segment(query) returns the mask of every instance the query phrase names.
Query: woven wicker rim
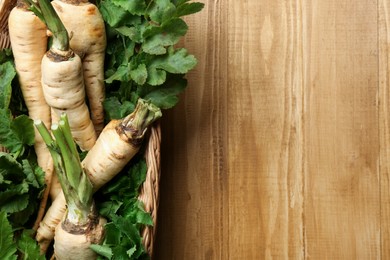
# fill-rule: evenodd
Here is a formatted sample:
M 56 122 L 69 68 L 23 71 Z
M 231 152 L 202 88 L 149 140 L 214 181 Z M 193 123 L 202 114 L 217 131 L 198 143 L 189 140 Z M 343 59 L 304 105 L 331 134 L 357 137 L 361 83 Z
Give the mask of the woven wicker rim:
M 151 214 L 154 223 L 153 227 L 145 227 L 142 232 L 143 242 L 145 249 L 151 257 L 153 254 L 153 249 L 157 220 L 157 212 L 159 201 L 159 192 L 160 170 L 160 155 L 161 133 L 160 123 L 155 123 L 151 129 L 145 152 L 145 157 L 148 168 L 145 182 L 141 188 L 139 198 L 144 204 L 145 210 Z M 8 31 L 8 17 L 10 12 L 16 3 L 16 0 L 0 0 L 0 49 L 11 48 Z M 0 146 L 0 151 L 4 151 L 6 150 Z

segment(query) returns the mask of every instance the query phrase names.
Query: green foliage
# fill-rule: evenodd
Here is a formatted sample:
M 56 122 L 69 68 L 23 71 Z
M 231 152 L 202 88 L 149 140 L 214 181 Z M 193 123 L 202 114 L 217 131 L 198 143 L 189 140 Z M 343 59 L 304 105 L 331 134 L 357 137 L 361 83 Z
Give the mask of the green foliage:
M 106 25 L 109 44 L 106 50 L 105 78 L 106 86 L 106 98 L 104 104 L 107 120 L 122 118 L 133 111 L 138 98 L 142 98 L 162 109 L 168 109 L 174 107 L 178 101 L 178 95 L 186 88 L 187 82 L 183 76 L 197 65 L 197 59 L 188 53 L 186 49 L 174 47 L 188 31 L 188 27 L 182 16 L 189 15 L 200 11 L 205 6 L 201 3 L 191 3 L 187 0 L 101 0 L 98 5 Z M 139 188 L 145 180 L 146 172 L 146 163 L 138 158 L 127 170 L 101 189 L 95 197 L 101 214 L 110 221 L 106 224 L 106 236 L 102 245 L 94 245 L 90 247 L 99 254 L 101 259 L 147 259 L 148 257 L 143 248 L 140 233 L 142 227 L 153 224 L 150 214 L 145 211 L 142 204 L 138 199 Z
M 31 238 L 32 231 L 23 228 L 30 225 L 36 211 L 44 186 L 44 171 L 37 165 L 35 155 L 30 148 L 34 143 L 34 130 L 31 119 L 25 114 L 26 110 L 22 95 L 16 78 L 11 49 L 0 50 L 0 144 L 8 149 L 9 153 L 0 152 L 0 259 L 44 259 L 35 240 Z
M 37 243 L 32 237 L 33 237 L 33 230 L 30 230 L 24 229 L 20 237 L 17 241 L 18 252 L 19 251 L 21 255 L 22 256 L 18 259 L 28 260 L 32 259 L 37 260 L 46 260 L 45 256 L 40 254 L 40 248 Z
M 140 90 L 143 92 L 139 95 L 145 96 L 145 99 L 151 100 L 155 105 L 163 109 L 168 109 L 178 102 L 178 97 L 177 95 L 181 93 L 185 88 L 187 84 L 186 78 L 185 80 L 182 75 L 169 75 L 169 77 L 162 85 L 158 86 L 147 86 Z
M 0 120 L 0 145 L 5 147 L 16 157 L 17 157 L 23 154 L 28 146 L 32 146 L 34 143 L 34 130 L 32 120 L 26 115 L 22 115 L 14 117 L 16 111 L 22 111 L 24 106 L 22 103 L 23 98 L 16 85 L 16 91 L 13 91 L 13 87 L 16 77 L 16 73 L 10 52 L 6 50 L 2 50 L 0 53 Z
M 197 62 L 196 58 L 188 53 L 186 49 L 174 47 L 188 31 L 188 26 L 181 17 L 199 12 L 205 4 L 180 0 L 138 0 L 134 1 L 120 0 L 103 0 L 98 3 L 99 8 L 106 23 L 109 45 L 106 52 L 106 63 L 105 68 L 107 96 L 104 106 L 109 119 L 118 118 L 134 108 L 135 101 L 140 97 L 151 101 L 157 106 L 163 109 L 171 108 L 177 104 L 179 94 L 185 89 L 187 82 L 182 78 L 185 74 L 196 66 Z M 167 83 L 173 83 L 174 87 Z M 179 79 L 178 83 L 173 81 Z
M 37 260 L 43 260 L 46 258 L 42 255 L 40 255 L 40 249 L 36 241 L 32 238 L 33 230 L 24 229 L 20 236 L 17 236 L 16 237 L 11 224 L 7 218 L 7 213 L 4 211 L 0 211 L 0 232 L 1 236 L 0 243 L 0 259 L 9 260 L 14 260 L 19 259 L 28 260 L 32 259 Z
M 7 213 L 11 222 L 14 227 L 20 227 L 27 223 L 34 212 L 37 209 L 39 200 L 44 184 L 44 174 L 43 170 L 29 159 L 23 159 L 21 163 L 10 154 L 6 153 L 0 153 L 0 211 Z
M 0 211 L 0 232 L 1 236 L 0 243 L 0 259 L 11 260 L 15 259 L 16 260 L 17 258 L 16 254 L 17 248 L 13 240 L 13 232 L 11 224 L 8 221 L 6 212 L 2 211 Z
M 0 109 L 0 144 L 7 148 L 10 152 L 16 156 L 23 154 L 27 146 L 33 146 L 35 133 L 34 135 L 33 121 L 29 117 L 25 115 L 21 115 L 15 118 L 13 118 L 10 110 L 6 109 Z
M 3 64 L 9 61 L 13 62 L 13 58 L 12 51 L 11 49 L 3 49 L 1 50 L 0 51 L 0 64 Z
M 6 63 L 0 64 L 0 78 L 2 79 L 0 82 L 0 109 L 8 108 L 10 104 L 12 92 L 12 86 L 11 84 L 16 74 L 16 72 L 13 65 L 10 60 L 5 62 Z
M 139 158 L 134 158 L 136 162 L 133 162 L 127 169 L 127 173 L 118 176 L 96 194 L 96 199 L 100 214 L 109 220 L 105 227 L 106 231 L 105 239 L 102 245 L 93 245 L 91 248 L 101 255 L 101 259 L 146 259 L 147 255 L 143 247 L 140 232 L 141 228 L 147 225 L 154 225 L 149 213 L 145 212 L 143 205 L 138 199 L 140 186 L 145 182 L 147 168 L 144 160 Z
M 124 100 L 122 103 L 116 96 L 111 96 L 113 97 L 106 98 L 103 103 L 104 108 L 107 112 L 106 111 L 106 116 L 111 119 L 119 119 L 124 117 L 133 111 L 135 107 L 135 104 L 129 101 Z

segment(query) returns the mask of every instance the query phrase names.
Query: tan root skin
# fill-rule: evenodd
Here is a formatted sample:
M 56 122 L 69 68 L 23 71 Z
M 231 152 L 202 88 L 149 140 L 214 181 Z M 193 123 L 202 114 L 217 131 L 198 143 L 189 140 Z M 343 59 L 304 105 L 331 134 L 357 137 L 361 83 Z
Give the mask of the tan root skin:
M 46 251 L 54 237 L 55 229 L 58 224 L 62 219 L 66 211 L 66 201 L 63 192 L 60 192 L 49 208 L 39 226 L 37 232 L 36 239 L 39 243 L 42 252 L 46 252 Z
M 15 63 L 17 73 L 24 99 L 28 109 L 29 117 L 34 120 L 39 119 L 44 123 L 46 127 L 50 128 L 51 122 L 51 115 L 50 108 L 44 98 L 41 82 L 41 61 L 46 51 L 47 45 L 46 27 L 42 21 L 30 11 L 27 11 L 21 8 L 16 7 L 12 9 L 9 18 L 9 32 Z M 42 209 L 38 215 L 37 222 L 34 228 L 36 228 L 39 221 L 43 214 L 51 183 L 51 178 L 54 168 L 52 158 L 48 149 L 41 136 L 35 128 L 35 144 L 34 146 L 37 156 L 38 163 L 45 172 L 45 180 L 47 189 L 43 197 L 41 205 Z
M 140 147 L 136 147 L 123 138 L 118 135 L 116 128 L 120 123 L 120 120 L 112 120 L 103 130 L 98 139 L 93 147 L 88 153 L 82 164 L 84 169 L 94 186 L 94 190 L 98 189 L 110 180 L 123 169 L 123 168 L 138 151 Z M 36 239 L 40 245 L 42 251 L 44 251 L 46 245 L 50 244 L 54 236 L 54 230 L 62 218 L 66 209 L 66 202 L 62 192 L 61 192 L 50 207 L 41 223 L 37 233 Z
M 52 60 L 46 54 L 42 60 L 42 84 L 46 101 L 52 108 L 55 113 L 59 116 L 63 113 L 67 113 L 72 134 L 75 140 L 82 150 L 90 150 L 96 141 L 96 134 L 91 119 L 90 119 L 88 107 L 85 103 L 85 91 L 80 58 L 78 54 L 66 61 L 56 62 Z
M 103 185 L 108 182 L 119 172 L 120 172 L 133 156 L 138 152 L 139 148 L 131 144 L 122 138 L 118 138 L 118 134 L 115 128 L 122 122 L 118 120 L 112 120 L 104 129 L 102 133 L 99 137 L 94 147 L 89 152 L 84 160 L 83 159 L 82 165 L 93 185 L 95 190 L 99 189 Z M 99 158 L 104 158 L 104 160 L 98 159 Z
M 52 4 L 57 13 L 64 24 L 70 36 L 70 48 L 81 57 L 83 65 L 83 70 L 86 92 L 88 98 L 91 114 L 91 118 L 98 134 L 102 131 L 104 124 L 104 116 L 102 103 L 105 97 L 104 84 L 104 60 L 106 44 L 106 36 L 104 22 L 100 13 L 97 7 L 90 3 L 82 3 L 75 5 L 58 0 L 53 0 Z M 75 17 L 81 17 L 84 19 L 75 19 Z
M 62 190 L 61 185 L 59 181 L 58 177 L 55 171 L 53 171 L 52 182 L 51 181 L 50 196 L 50 197 L 53 202 L 55 198 L 59 195 Z
M 99 219 L 99 223 L 93 227 L 92 227 L 90 231 L 86 231 L 85 234 L 72 234 L 64 230 L 63 224 L 57 225 L 55 232 L 55 237 L 54 250 L 55 256 L 57 260 L 89 260 L 97 258 L 97 254 L 92 250 L 88 247 L 92 244 L 100 244 L 104 237 L 104 225 L 107 221 L 101 217 Z

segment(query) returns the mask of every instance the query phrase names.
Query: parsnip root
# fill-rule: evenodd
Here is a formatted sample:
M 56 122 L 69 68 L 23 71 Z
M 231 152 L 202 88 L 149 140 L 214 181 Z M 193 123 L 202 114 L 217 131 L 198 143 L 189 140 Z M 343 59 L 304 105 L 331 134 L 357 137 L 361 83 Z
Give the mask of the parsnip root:
M 106 222 L 104 218 L 96 216 L 91 216 L 91 221 L 89 225 L 81 227 L 75 226 L 70 223 L 63 222 L 56 227 L 55 234 L 54 252 L 56 260 L 89 260 L 97 258 L 97 254 L 92 250 L 88 247 L 92 244 L 99 244 L 103 241 L 104 237 L 104 226 Z
M 96 141 L 96 134 L 90 117 L 88 108 L 85 103 L 85 91 L 82 70 L 81 58 L 78 55 L 71 52 L 61 52 L 57 50 L 49 50 L 42 60 L 42 82 L 45 100 L 51 107 L 58 117 L 65 112 L 67 113 L 72 133 L 76 142 L 82 150 L 90 150 Z
M 120 172 L 124 167 L 138 151 L 147 129 L 154 121 L 161 117 L 161 111 L 153 105 L 140 100 L 134 112 L 122 120 L 112 120 L 103 130 L 94 146 L 88 153 L 86 157 L 81 163 L 84 170 L 92 184 L 94 191 L 96 191 Z M 54 236 L 54 231 L 56 226 L 59 222 L 55 223 L 54 221 L 62 218 L 62 215 L 66 208 L 66 203 L 63 196 L 58 196 L 53 203 L 57 209 L 61 204 L 62 210 L 53 210 L 49 209 L 43 220 L 39 229 L 38 229 L 36 238 L 41 248 L 50 243 Z
M 90 3 L 86 0 L 53 0 L 52 4 L 58 15 L 61 19 L 70 35 L 70 47 L 75 53 L 79 55 L 82 61 L 84 82 L 90 110 L 92 121 L 98 136 L 104 127 L 104 122 L 103 101 L 105 96 L 104 75 L 104 63 L 106 43 L 106 35 L 104 21 L 98 9 L 94 4 Z M 75 17 L 81 17 L 84 19 L 75 19 Z
M 28 111 L 29 117 L 33 119 L 41 119 L 46 126 L 50 129 L 51 121 L 51 117 L 50 108 L 44 99 L 41 81 L 41 61 L 47 49 L 47 45 L 46 26 L 33 12 L 29 11 L 23 3 L 19 1 L 17 6 L 12 9 L 8 20 L 10 39 L 14 57 L 15 65 L 22 92 Z M 52 174 L 54 169 L 52 159 L 48 150 L 39 133 L 35 130 L 35 142 L 34 146 L 37 156 L 38 164 L 45 172 L 45 181 L 46 187 L 40 205 L 40 209 L 35 223 L 33 228 L 36 229 L 43 216 L 51 184 Z

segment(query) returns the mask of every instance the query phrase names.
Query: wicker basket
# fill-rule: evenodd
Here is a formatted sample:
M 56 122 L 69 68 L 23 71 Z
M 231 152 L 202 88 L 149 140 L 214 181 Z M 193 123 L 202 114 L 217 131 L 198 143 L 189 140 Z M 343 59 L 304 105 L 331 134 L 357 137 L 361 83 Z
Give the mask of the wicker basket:
M 151 129 L 147 142 L 145 153 L 145 157 L 148 168 L 146 180 L 141 189 L 139 199 L 144 203 L 146 211 L 150 213 L 153 219 L 154 225 L 153 227 L 147 227 L 142 231 L 143 243 L 146 250 L 151 257 L 153 254 L 153 248 L 156 228 L 157 220 L 157 211 L 159 203 L 159 192 L 160 170 L 160 153 L 161 135 L 160 124 L 156 123 Z M 6 48 L 10 48 L 10 43 L 8 31 L 8 17 L 10 12 L 16 3 L 16 0 L 0 0 L 0 50 Z M 5 151 L 5 149 L 0 146 L 0 151 Z

